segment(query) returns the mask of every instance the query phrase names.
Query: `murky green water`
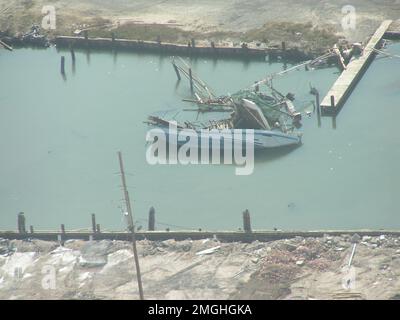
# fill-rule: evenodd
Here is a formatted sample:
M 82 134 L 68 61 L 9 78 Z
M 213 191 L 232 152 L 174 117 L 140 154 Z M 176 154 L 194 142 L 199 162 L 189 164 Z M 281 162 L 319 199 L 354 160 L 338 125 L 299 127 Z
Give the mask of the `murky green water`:
M 398 130 L 400 115 L 400 59 L 379 58 L 375 60 L 336 119 L 336 130 L 332 126 L 332 118 L 323 118 L 321 129 L 317 125 L 316 115 L 303 120 L 303 145 L 288 154 L 274 152 L 257 158 L 254 174 L 250 176 L 235 176 L 233 166 L 173 166 L 151 166 L 146 163 L 144 138 L 147 128 L 143 123 L 147 115 L 155 111 L 185 106 L 181 99 L 189 96 L 188 82 L 183 81 L 178 85 L 168 57 L 124 53 L 92 52 L 89 57 L 85 52 L 77 52 L 76 69 L 72 71 L 69 52 L 59 53 L 54 49 L 44 50 L 20 49 L 13 52 L 0 51 L 0 229 L 15 229 L 17 212 L 24 211 L 28 220 L 36 229 L 55 228 L 64 223 L 67 228 L 89 227 L 90 213 L 94 212 L 103 229 L 124 229 L 121 212 L 122 198 L 116 151 L 123 150 L 131 196 L 134 200 L 135 217 L 144 226 L 149 207 L 154 205 L 158 222 L 185 227 L 211 229 L 235 229 L 241 226 L 241 212 L 246 208 L 251 211 L 253 228 L 309 229 L 362 228 L 400 228 L 398 193 L 400 182 L 400 144 Z M 233 92 L 272 72 L 282 70 L 283 64 L 197 59 L 192 62 L 193 68 L 218 94 Z M 296 93 L 296 102 L 305 105 L 314 98 L 308 94 L 310 82 L 317 87 L 323 97 L 338 75 L 335 68 L 310 72 L 296 71 L 275 81 L 276 88 Z M 59 73 L 60 54 L 66 54 L 67 80 L 63 80 Z M 400 54 L 400 44 L 389 47 L 390 52 Z

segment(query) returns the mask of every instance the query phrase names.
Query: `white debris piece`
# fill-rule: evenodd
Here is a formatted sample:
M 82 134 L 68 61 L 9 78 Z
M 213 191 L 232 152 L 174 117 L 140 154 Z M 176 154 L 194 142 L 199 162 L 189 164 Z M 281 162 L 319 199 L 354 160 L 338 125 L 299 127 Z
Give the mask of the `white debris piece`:
M 296 265 L 300 266 L 304 264 L 304 260 L 298 260 L 297 262 L 296 260 Z
M 197 252 L 196 255 L 202 255 L 213 254 L 215 252 L 219 249 L 220 249 L 221 246 L 217 246 L 212 248 L 211 248 L 201 251 Z

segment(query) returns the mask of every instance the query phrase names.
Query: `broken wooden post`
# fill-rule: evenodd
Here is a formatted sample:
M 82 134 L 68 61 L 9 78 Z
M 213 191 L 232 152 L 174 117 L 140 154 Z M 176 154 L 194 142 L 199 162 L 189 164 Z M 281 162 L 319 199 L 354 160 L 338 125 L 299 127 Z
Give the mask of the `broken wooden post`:
M 64 75 L 65 75 L 65 57 L 63 56 L 61 56 L 61 74 Z
M 24 214 L 24 212 L 20 212 L 18 215 L 18 233 L 22 234 L 26 233 L 26 228 L 25 224 L 26 222 Z
M 92 233 L 96 233 L 96 218 L 94 212 L 91 216 L 92 222 Z
M 179 70 L 175 63 L 172 63 L 177 76 L 179 82 L 181 80 L 181 76 L 180 75 Z
M 193 38 L 192 37 L 191 42 L 192 48 L 195 48 L 195 39 Z
M 317 115 L 318 127 L 321 127 L 321 113 L 319 97 L 319 92 L 320 91 L 316 90 L 316 101 Z
M 30 227 L 30 233 L 33 234 L 34 233 L 34 229 L 32 225 Z
M 66 231 L 65 233 L 65 225 L 63 224 L 61 224 L 61 231 L 62 235 L 65 235 Z
M 334 108 L 335 106 L 335 99 L 334 95 L 332 95 L 330 96 L 331 102 L 331 108 Z
M 250 233 L 252 232 L 251 227 L 250 213 L 248 209 L 246 209 L 243 213 L 243 228 L 246 233 Z
M 96 231 L 97 233 L 101 233 L 100 224 L 97 224 L 96 227 Z
M 154 231 L 155 229 L 155 211 L 154 207 L 151 207 L 149 211 L 148 229 L 148 231 Z
M 193 93 L 193 82 L 192 71 L 190 67 L 189 69 L 189 73 L 190 87 L 190 88 Z
M 72 64 L 72 70 L 73 74 L 75 74 L 76 64 L 76 59 L 74 50 L 72 46 L 71 46 L 70 50 L 71 54 Z
M 84 36 L 85 40 L 88 40 L 88 30 L 84 30 Z

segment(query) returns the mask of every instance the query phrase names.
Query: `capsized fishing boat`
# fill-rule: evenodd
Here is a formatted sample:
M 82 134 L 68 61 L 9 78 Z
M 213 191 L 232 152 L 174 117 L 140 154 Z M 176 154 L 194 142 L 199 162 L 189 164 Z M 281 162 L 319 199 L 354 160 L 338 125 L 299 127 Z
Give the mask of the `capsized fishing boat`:
M 206 133 L 210 142 L 205 146 L 210 148 L 213 141 L 219 141 L 222 148 L 227 145 L 240 144 L 245 147 L 251 143 L 255 150 L 274 148 L 286 146 L 293 146 L 301 144 L 301 133 L 296 131 L 294 127 L 288 127 L 284 122 L 276 121 L 271 126 L 269 121 L 264 115 L 261 109 L 252 101 L 243 98 L 240 102 L 234 104 L 234 108 L 229 117 L 216 120 L 211 118 L 205 122 L 197 121 L 192 122 L 187 120 L 179 122 L 174 119 L 170 119 L 166 116 L 154 115 L 149 116 L 146 123 L 154 127 L 157 127 L 164 131 L 166 139 L 168 143 L 175 143 L 179 146 L 192 141 L 200 148 L 203 146 L 200 141 Z M 248 129 L 252 129 L 253 134 L 249 137 Z M 184 137 L 181 139 L 176 137 Z
M 196 76 L 184 60 L 180 59 L 183 65 L 173 62 L 174 69 L 179 75 L 179 72 L 189 79 L 191 85 L 193 99 L 182 99 L 197 105 L 197 109 L 183 109 L 187 114 L 197 110 L 197 117 L 212 114 L 210 118 L 191 121 L 186 118 L 179 122 L 175 117 L 169 117 L 165 115 L 151 115 L 148 119 L 147 123 L 152 126 L 161 128 L 165 133 L 166 138 L 171 143 L 175 141 L 176 132 L 189 138 L 176 141 L 180 145 L 186 144 L 187 140 L 197 141 L 194 136 L 198 136 L 205 131 L 209 133 L 210 139 L 218 139 L 230 143 L 249 143 L 247 135 L 232 134 L 240 129 L 251 129 L 254 134 L 252 144 L 255 150 L 297 145 L 301 144 L 301 133 L 297 130 L 301 125 L 301 113 L 297 112 L 293 104 L 294 95 L 290 93 L 284 95 L 273 87 L 272 82 L 273 77 L 289 72 L 289 69 L 278 73 L 256 82 L 248 88 L 240 90 L 232 94 L 219 96 L 215 95 L 207 84 Z M 171 130 L 171 124 L 176 121 L 176 128 Z M 260 90 L 261 85 L 265 85 L 265 89 Z M 226 138 L 230 134 L 232 142 Z

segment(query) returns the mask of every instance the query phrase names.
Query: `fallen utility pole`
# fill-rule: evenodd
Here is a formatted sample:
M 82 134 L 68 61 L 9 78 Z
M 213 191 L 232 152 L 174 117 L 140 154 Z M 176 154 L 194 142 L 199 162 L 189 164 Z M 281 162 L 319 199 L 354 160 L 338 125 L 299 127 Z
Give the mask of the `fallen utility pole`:
M 126 205 L 126 210 L 128 229 L 131 233 L 132 244 L 135 263 L 140 300 L 144 300 L 144 296 L 143 291 L 141 276 L 139 261 L 136 244 L 135 225 L 134 227 L 132 211 L 129 195 L 127 188 L 124 169 L 123 163 L 122 156 L 121 152 L 118 152 L 119 162 L 123 189 L 124 193 L 124 197 Z

